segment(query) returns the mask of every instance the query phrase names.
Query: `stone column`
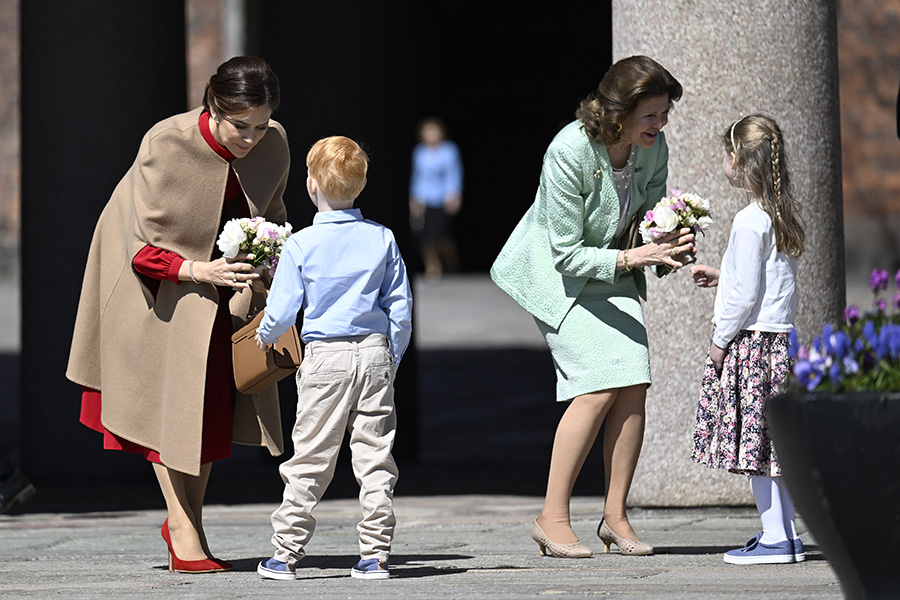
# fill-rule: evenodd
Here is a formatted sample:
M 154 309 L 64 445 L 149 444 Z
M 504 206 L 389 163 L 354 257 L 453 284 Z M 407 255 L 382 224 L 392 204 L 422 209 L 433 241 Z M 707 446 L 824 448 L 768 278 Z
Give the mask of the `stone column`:
M 845 299 L 835 1 L 831 0 L 800 0 L 788 3 L 769 0 L 735 3 L 706 0 L 672 0 L 663 11 L 658 3 L 645 0 L 613 0 L 613 60 L 645 53 L 665 66 L 684 85 L 684 96 L 672 112 L 667 130 L 670 155 L 668 187 L 694 192 L 711 200 L 715 224 L 699 243 L 699 262 L 718 266 L 727 244 L 732 218 L 745 205 L 741 195 L 726 182 L 721 171 L 723 152 L 720 135 L 737 117 L 763 111 L 777 120 L 783 130 L 796 193 L 806 220 L 807 249 L 800 261 L 798 331 L 806 340 L 826 322 L 839 319 Z M 645 311 L 649 334 L 653 383 L 648 395 L 646 442 L 629 500 L 634 504 L 648 506 L 730 505 L 753 502 L 746 479 L 691 463 L 690 453 L 703 364 L 709 341 L 715 291 L 694 288 L 689 273 L 681 272 L 662 280 L 651 279 Z

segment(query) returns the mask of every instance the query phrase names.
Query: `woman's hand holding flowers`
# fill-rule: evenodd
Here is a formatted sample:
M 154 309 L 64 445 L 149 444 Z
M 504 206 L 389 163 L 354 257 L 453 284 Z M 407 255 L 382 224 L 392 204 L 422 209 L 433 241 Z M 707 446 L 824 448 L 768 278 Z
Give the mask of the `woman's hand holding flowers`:
M 709 214 L 709 201 L 695 194 L 685 193 L 679 190 L 671 190 L 671 195 L 663 198 L 652 209 L 647 211 L 639 225 L 639 230 L 645 245 L 654 245 L 669 253 L 669 259 L 647 264 L 663 265 L 661 269 L 657 269 L 657 275 L 664 276 L 670 272 L 695 261 L 696 249 L 693 244 L 695 233 L 703 233 L 713 222 Z M 685 232 L 691 234 L 689 241 L 685 241 Z M 677 234 L 678 242 L 673 239 Z
M 210 262 L 194 261 L 191 267 L 193 280 L 199 283 L 209 283 L 219 286 L 241 289 L 253 287 L 254 291 L 264 291 L 264 287 L 260 290 L 256 288 L 264 284 L 259 280 L 262 267 L 254 268 L 250 261 L 254 260 L 252 254 L 241 253 L 233 258 L 222 257 Z M 191 280 L 190 275 L 182 279 Z M 186 266 L 190 261 L 185 261 Z
M 632 249 L 628 250 L 628 264 L 629 268 L 664 265 L 674 270 L 693 262 L 696 251 L 694 244 L 694 232 L 689 228 L 684 228 Z
M 203 263 L 207 266 L 208 282 L 218 285 L 226 285 L 236 288 L 250 288 L 257 293 L 265 293 L 266 287 L 261 278 L 263 274 L 273 277 L 281 249 L 292 233 L 292 227 L 289 222 L 282 225 L 269 222 L 261 217 L 230 219 L 224 226 L 217 241 L 218 248 L 223 253 L 223 257 L 209 263 Z

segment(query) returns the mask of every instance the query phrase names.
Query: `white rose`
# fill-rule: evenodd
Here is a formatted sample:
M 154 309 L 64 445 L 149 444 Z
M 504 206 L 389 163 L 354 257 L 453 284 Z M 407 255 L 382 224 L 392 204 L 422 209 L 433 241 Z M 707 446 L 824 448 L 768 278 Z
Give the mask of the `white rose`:
M 700 228 L 704 230 L 711 226 L 713 222 L 712 218 L 708 216 L 701 216 L 697 221 Z
M 648 243 L 653 241 L 653 237 L 650 233 L 648 229 L 648 223 L 642 220 L 638 227 L 639 232 L 644 243 Z
M 662 232 L 667 233 L 674 231 L 678 224 L 679 219 L 675 211 L 668 206 L 664 205 L 660 206 L 657 206 L 653 211 L 655 226 L 656 229 Z
M 234 258 L 240 251 L 241 245 L 245 240 L 246 236 L 243 228 L 239 220 L 235 219 L 229 221 L 225 224 L 217 242 L 217 246 L 226 258 Z

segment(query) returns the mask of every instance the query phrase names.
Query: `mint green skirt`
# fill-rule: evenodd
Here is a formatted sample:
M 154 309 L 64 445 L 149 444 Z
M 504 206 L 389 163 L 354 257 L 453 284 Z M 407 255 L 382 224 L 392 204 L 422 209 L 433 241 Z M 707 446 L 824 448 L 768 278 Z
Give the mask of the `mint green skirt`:
M 640 299 L 633 279 L 629 274 L 621 274 L 617 281 L 612 284 L 596 280 L 588 281 L 558 329 L 553 329 L 541 320 L 535 319 L 550 349 L 557 375 L 557 400 L 562 402 L 571 400 L 580 395 L 610 389 L 651 383 L 647 336 Z

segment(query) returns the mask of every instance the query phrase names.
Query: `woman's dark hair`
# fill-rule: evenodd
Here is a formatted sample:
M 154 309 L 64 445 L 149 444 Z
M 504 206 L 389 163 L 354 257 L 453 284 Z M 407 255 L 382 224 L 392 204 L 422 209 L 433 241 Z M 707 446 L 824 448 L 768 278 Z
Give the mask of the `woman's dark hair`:
M 266 61 L 260 58 L 251 56 L 237 56 L 219 66 L 216 73 L 212 76 L 207 84 L 203 98 L 203 106 L 208 111 L 213 107 L 226 115 L 240 114 L 266 105 L 274 112 L 280 103 L 280 91 L 279 80 Z
M 620 123 L 636 109 L 642 99 L 664 95 L 668 97 L 670 107 L 681 98 L 683 91 L 681 84 L 664 68 L 655 61 L 645 56 L 633 56 L 619 61 L 609 68 L 599 84 L 597 90 L 581 102 L 576 112 L 576 116 L 582 123 L 588 136 L 607 146 L 620 140 Z

